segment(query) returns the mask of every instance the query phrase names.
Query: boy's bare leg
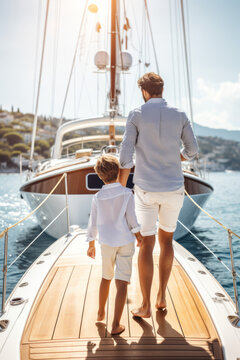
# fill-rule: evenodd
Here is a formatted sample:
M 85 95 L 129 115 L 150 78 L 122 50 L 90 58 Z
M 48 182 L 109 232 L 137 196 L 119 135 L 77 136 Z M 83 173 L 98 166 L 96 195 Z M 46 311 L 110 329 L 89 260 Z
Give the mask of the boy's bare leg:
M 109 293 L 109 289 L 111 281 L 112 280 L 109 280 L 102 278 L 99 290 L 99 306 L 97 318 L 97 321 L 100 321 L 104 320 L 105 316 L 105 307 L 106 303 Z
M 159 229 L 159 242 L 160 246 L 159 269 L 159 288 L 157 296 L 156 304 L 156 308 L 158 309 L 162 309 L 166 308 L 166 294 L 165 296 L 167 284 L 170 276 L 174 255 L 173 247 L 172 242 L 173 236 L 173 232 L 166 232 L 161 229 Z
M 143 299 L 141 307 L 132 311 L 132 315 L 145 318 L 151 316 L 151 307 L 150 300 L 151 288 L 153 276 L 153 255 L 152 255 L 155 242 L 155 235 L 150 236 L 145 236 L 140 247 L 138 259 L 138 263 L 139 277 L 140 285 Z
M 117 290 L 115 302 L 114 319 L 113 319 L 111 335 L 116 335 L 121 333 L 125 330 L 125 326 L 121 325 L 120 321 L 125 303 L 126 301 L 127 291 L 127 287 L 128 283 L 127 282 L 122 280 L 116 279 L 115 281 Z

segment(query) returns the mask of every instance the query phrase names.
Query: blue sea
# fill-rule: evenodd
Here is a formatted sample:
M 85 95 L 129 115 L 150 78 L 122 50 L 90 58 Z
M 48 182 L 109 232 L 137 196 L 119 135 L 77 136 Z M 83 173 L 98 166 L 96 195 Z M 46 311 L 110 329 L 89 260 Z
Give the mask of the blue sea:
M 240 234 L 240 172 L 219 172 L 217 173 L 210 173 L 207 178 L 214 188 L 214 192 L 205 207 L 206 210 L 224 224 L 238 234 Z M 0 231 L 16 222 L 27 214 L 30 210 L 24 200 L 20 198 L 19 188 L 23 180 L 19 174 L 0 174 Z M 201 213 L 194 226 L 191 231 L 198 237 L 219 257 L 230 267 L 231 266 L 227 232 L 212 220 L 202 213 Z M 200 260 L 215 277 L 230 295 L 233 299 L 234 294 L 231 275 L 213 255 L 206 250 L 200 243 L 189 234 L 178 242 L 186 248 Z M 9 295 L 14 286 L 34 260 L 55 240 L 44 232 L 37 240 L 18 260 L 8 271 L 7 286 L 7 295 Z M 34 238 L 41 230 L 34 216 L 28 220 L 9 231 L 8 265 L 16 258 L 16 257 Z M 234 257 L 237 271 L 240 275 L 240 239 L 233 238 Z M 0 238 L 0 267 L 2 270 L 3 262 L 3 248 L 4 238 Z M 0 279 L 0 291 L 2 291 L 2 279 Z M 240 294 L 240 284 L 238 280 L 239 296 Z

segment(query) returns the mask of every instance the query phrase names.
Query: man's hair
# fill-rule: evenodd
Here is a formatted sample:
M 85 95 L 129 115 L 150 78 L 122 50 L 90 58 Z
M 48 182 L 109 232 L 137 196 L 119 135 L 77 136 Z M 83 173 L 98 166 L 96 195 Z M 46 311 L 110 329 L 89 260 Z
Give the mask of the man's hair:
M 143 90 L 147 91 L 151 96 L 156 95 L 162 95 L 164 84 L 164 82 L 162 78 L 157 74 L 153 72 L 151 72 L 143 75 L 138 81 L 138 86 Z
M 111 155 L 101 155 L 103 156 L 99 157 L 94 168 L 95 171 L 102 180 L 107 183 L 117 180 L 118 175 L 119 171 L 119 162 L 117 158 L 115 156 Z

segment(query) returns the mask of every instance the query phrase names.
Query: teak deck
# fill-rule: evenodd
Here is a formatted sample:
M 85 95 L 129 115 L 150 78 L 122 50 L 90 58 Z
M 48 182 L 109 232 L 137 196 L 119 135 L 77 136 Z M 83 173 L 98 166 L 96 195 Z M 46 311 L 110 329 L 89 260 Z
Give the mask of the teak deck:
M 150 319 L 142 319 L 132 318 L 131 309 L 140 304 L 141 298 L 137 271 L 136 256 L 134 262 L 132 281 L 128 288 L 128 296 L 121 322 L 126 326 L 126 330 L 119 336 L 111 337 L 110 332 L 114 307 L 115 285 L 112 281 L 107 307 L 106 322 L 96 323 L 96 316 L 98 301 L 98 290 L 101 277 L 101 263 L 93 264 L 86 256 L 62 255 L 58 260 L 49 273 L 38 294 L 28 319 L 21 342 L 21 360 L 36 359 L 42 360 L 59 359 L 118 359 L 122 358 L 151 359 L 222 359 L 222 352 L 218 335 L 202 301 L 190 280 L 180 265 L 174 260 L 173 269 L 168 286 L 167 297 L 167 311 L 155 311 L 154 307 L 158 284 L 158 257 L 154 255 L 154 276 L 152 290 L 152 297 L 153 313 Z

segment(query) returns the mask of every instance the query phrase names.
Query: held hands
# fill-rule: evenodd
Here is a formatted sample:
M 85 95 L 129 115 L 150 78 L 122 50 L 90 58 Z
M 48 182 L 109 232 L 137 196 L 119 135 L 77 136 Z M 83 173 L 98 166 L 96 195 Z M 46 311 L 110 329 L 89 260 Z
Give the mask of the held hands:
M 87 255 L 92 258 L 95 259 L 96 251 L 95 245 L 95 241 L 90 241 L 89 243 L 89 247 L 87 251 Z
M 139 232 L 135 233 L 135 234 L 137 241 L 137 247 L 140 247 L 142 243 L 143 239 L 143 237 L 140 232 Z

